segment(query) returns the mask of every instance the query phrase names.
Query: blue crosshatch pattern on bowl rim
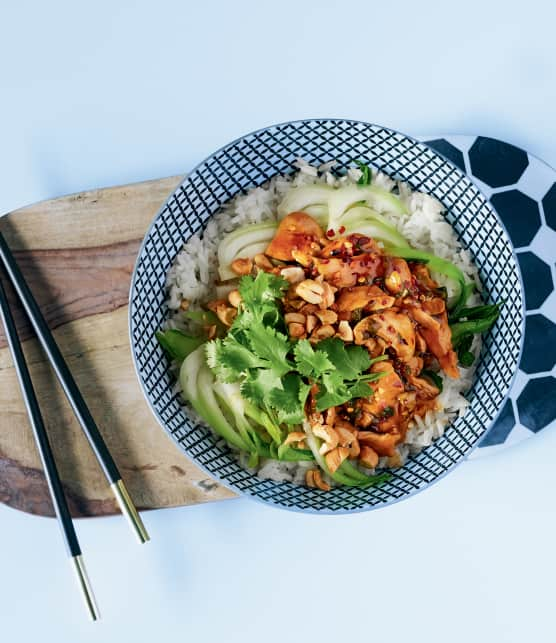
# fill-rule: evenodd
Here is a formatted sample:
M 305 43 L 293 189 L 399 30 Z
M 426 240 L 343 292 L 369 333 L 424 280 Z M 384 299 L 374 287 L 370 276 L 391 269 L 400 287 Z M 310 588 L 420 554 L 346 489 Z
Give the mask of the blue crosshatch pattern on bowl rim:
M 145 395 L 157 419 L 185 453 L 204 470 L 233 491 L 285 508 L 324 513 L 363 511 L 395 502 L 425 488 L 444 475 L 467 456 L 479 442 L 500 411 L 514 377 L 521 352 L 523 332 L 523 298 L 519 272 L 510 240 L 493 209 L 470 179 L 453 164 L 424 144 L 388 128 L 344 119 L 316 119 L 275 125 L 246 135 L 219 150 L 197 166 L 174 192 L 156 216 L 141 246 L 132 281 L 130 295 L 129 326 L 134 364 Z M 319 164 L 336 158 L 344 169 L 355 158 L 363 159 L 385 172 L 437 197 L 448 208 L 446 217 L 477 263 L 487 300 L 503 300 L 507 301 L 494 328 L 485 339 L 474 386 L 469 395 L 470 407 L 465 416 L 454 421 L 442 437 L 394 472 L 391 480 L 382 486 L 365 489 L 336 488 L 326 493 L 285 482 L 262 480 L 240 466 L 230 451 L 217 445 L 218 441 L 206 427 L 193 422 L 184 414 L 181 400 L 174 392 L 168 361 L 154 338 L 154 331 L 160 327 L 167 312 L 164 305 L 166 273 L 183 244 L 191 235 L 202 230 L 210 217 L 232 196 L 264 182 L 276 174 L 293 171 L 292 164 L 299 156 Z

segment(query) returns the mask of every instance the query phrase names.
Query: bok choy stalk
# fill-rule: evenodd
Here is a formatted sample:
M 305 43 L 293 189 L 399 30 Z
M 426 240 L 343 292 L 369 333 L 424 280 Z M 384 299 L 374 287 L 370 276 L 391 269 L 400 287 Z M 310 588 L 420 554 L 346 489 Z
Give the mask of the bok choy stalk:
M 172 359 L 181 363 L 188 355 L 199 347 L 205 340 L 201 338 L 190 336 L 177 329 L 170 329 L 163 331 L 157 331 L 155 334 L 156 338 L 162 347 Z
M 180 370 L 180 382 L 184 395 L 202 419 L 210 425 L 218 435 L 224 438 L 227 442 L 243 451 L 250 452 L 251 446 L 228 421 L 222 411 L 216 399 L 213 388 L 214 384 L 214 378 L 206 363 L 204 347 L 202 344 L 184 360 Z

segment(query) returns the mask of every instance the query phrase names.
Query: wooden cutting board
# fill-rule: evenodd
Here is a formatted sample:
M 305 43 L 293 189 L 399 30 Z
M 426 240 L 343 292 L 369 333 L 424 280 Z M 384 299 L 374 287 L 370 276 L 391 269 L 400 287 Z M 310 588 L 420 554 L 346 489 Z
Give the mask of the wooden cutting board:
M 152 219 L 167 197 L 181 181 L 181 176 L 130 185 L 95 190 L 39 203 L 13 212 L 0 219 L 0 226 L 46 318 L 138 507 L 144 509 L 180 506 L 233 497 L 233 493 L 208 478 L 180 452 L 154 419 L 141 392 L 133 367 L 127 329 L 128 294 L 133 267 L 141 241 Z M 24 348 L 60 473 L 73 516 L 95 516 L 115 514 L 118 510 L 97 462 L 11 290 L 10 295 Z M 38 515 L 53 516 L 53 510 L 4 335 L 0 328 L 0 501 L 14 508 Z

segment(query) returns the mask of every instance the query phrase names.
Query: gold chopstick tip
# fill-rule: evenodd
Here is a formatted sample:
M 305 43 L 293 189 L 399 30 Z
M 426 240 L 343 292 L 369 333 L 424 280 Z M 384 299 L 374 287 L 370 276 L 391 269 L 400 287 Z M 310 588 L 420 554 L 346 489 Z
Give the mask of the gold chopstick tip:
M 120 479 L 110 485 L 110 486 L 116 498 L 123 515 L 125 515 L 133 529 L 140 543 L 144 543 L 150 540 L 148 533 L 123 481 Z
M 86 570 L 83 559 L 81 555 L 79 555 L 70 557 L 78 582 L 79 586 L 91 619 L 91 620 L 95 621 L 100 619 L 100 614 L 88 576 Z

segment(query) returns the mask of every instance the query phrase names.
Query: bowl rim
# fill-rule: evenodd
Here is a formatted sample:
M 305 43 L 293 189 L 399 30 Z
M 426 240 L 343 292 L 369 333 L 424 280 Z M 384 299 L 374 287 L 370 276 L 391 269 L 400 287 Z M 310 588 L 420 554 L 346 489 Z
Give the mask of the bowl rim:
M 390 127 L 356 119 L 336 117 L 322 117 L 290 120 L 268 125 L 245 133 L 219 147 L 204 158 L 185 174 L 178 185 L 167 197 L 154 216 L 145 233 L 137 254 L 131 277 L 128 300 L 128 334 L 132 359 L 135 373 L 144 397 L 151 412 L 166 435 L 170 437 L 180 452 L 209 477 L 241 498 L 247 498 L 263 505 L 291 512 L 318 515 L 345 515 L 369 512 L 391 506 L 427 490 L 441 480 L 469 458 L 484 440 L 496 422 L 506 403 L 518 373 L 524 347 L 526 312 L 524 292 L 524 283 L 515 248 L 501 218 L 473 177 L 459 167 L 455 163 L 423 141 Z M 312 123 L 322 121 L 333 123 L 347 123 L 379 128 L 404 137 L 417 145 L 422 145 L 438 156 L 469 180 L 492 210 L 510 243 L 511 253 L 519 284 L 521 301 L 519 327 L 520 338 L 515 370 L 508 382 L 506 390 L 497 409 L 484 433 L 467 452 L 464 456 L 451 464 L 440 474 L 423 486 L 416 488 L 401 496 L 379 503 L 351 509 L 317 509 L 310 507 L 304 508 L 275 503 L 268 499 L 262 499 L 258 495 L 239 489 L 225 478 L 210 471 L 205 466 L 187 453 L 178 439 L 169 429 L 152 403 L 144 381 L 141 377 L 135 349 L 132 328 L 132 305 L 138 268 L 148 239 L 152 230 L 172 195 L 201 167 L 210 159 L 229 147 L 236 145 L 244 139 L 258 134 L 270 129 L 282 127 L 292 124 Z

